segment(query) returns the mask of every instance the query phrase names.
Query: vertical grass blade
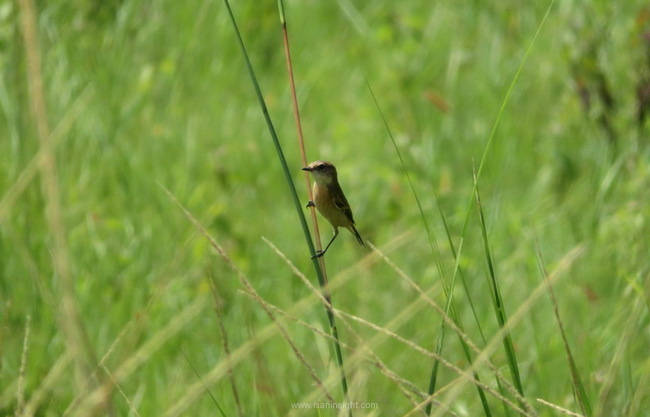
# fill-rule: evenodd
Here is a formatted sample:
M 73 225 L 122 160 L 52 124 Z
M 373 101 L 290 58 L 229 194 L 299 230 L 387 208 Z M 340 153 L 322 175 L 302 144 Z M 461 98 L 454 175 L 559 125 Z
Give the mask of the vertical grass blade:
M 519 65 L 504 97 L 498 112 L 480 162 L 478 170 L 475 174 L 474 186 L 472 194 L 469 199 L 461 232 L 461 242 L 458 248 L 458 252 L 456 256 L 460 257 L 462 250 L 462 243 L 467 231 L 474 195 L 478 196 L 478 182 L 493 142 L 496 136 L 497 129 L 513 90 L 520 76 L 525 63 L 546 21 L 556 0 L 550 0 L 549 5 Z M 515 383 L 516 388 L 523 397 L 523 388 L 521 384 L 516 362 L 514 362 L 516 373 L 512 375 L 519 384 Z M 514 357 L 506 352 L 508 357 L 509 365 L 512 366 Z M 460 264 L 456 262 L 453 275 L 455 277 Z M 452 284 L 451 291 L 453 294 L 453 287 L 454 281 L 452 278 Z M 482 220 L 482 231 L 485 231 L 484 224 Z M 511 354 L 514 354 L 510 341 Z M 468 299 L 470 297 L 469 292 L 467 292 Z M 481 219 L 484 219 L 481 212 Z M 484 235 L 484 240 L 486 239 L 486 235 Z
M 592 407 L 583 384 L 577 367 L 565 332 L 563 323 L 560 317 L 559 309 L 553 288 L 548 279 L 548 273 L 538 244 L 537 250 L 538 254 L 538 264 L 541 272 L 546 283 L 553 308 L 554 313 L 563 342 L 567 357 L 572 385 L 577 397 L 577 401 L 584 416 L 589 417 L 593 415 Z
M 293 108 L 299 147 L 303 166 L 307 166 L 308 162 L 306 155 L 305 147 L 299 108 L 296 91 L 289 41 L 288 32 L 283 0 L 278 0 L 279 14 L 283 38 L 286 62 Z M 320 252 L 322 250 L 319 230 L 315 207 L 311 207 L 310 210 L 316 245 L 316 249 Z M 313 191 L 310 182 L 309 173 L 304 170 L 303 176 L 310 201 L 313 201 Z M 319 262 L 323 276 L 324 283 L 327 284 L 327 275 L 324 260 L 321 256 Z
M 493 258 L 491 253 L 479 191 L 478 184 L 475 183 L 474 187 L 482 237 L 486 261 L 488 268 L 488 284 L 497 321 L 501 329 L 504 329 L 507 321 L 507 316 L 496 275 Z M 507 360 L 508 365 L 512 375 L 513 383 L 519 393 L 524 397 L 523 387 L 521 380 L 517 361 L 510 331 L 506 329 L 502 341 Z M 474 178 L 476 182 L 476 173 Z
M 51 242 L 52 273 L 56 278 L 60 303 L 58 304 L 57 319 L 67 343 L 73 351 L 77 371 L 90 385 L 79 383 L 77 387 L 78 391 L 84 391 L 93 386 L 98 385 L 104 377 L 100 374 L 94 375 L 93 368 L 98 361 L 93 345 L 88 335 L 76 300 L 72 261 L 67 239 L 68 232 L 65 225 L 56 156 L 54 151 L 46 102 L 45 87 L 42 69 L 41 51 L 38 38 L 36 6 L 34 0 L 20 0 L 19 4 L 22 36 L 24 44 L 29 106 L 39 144 L 39 150 L 43 152 L 43 158 L 40 165 L 41 183 L 41 191 L 44 202 L 44 217 Z M 102 412 L 111 412 L 112 403 L 108 395 L 99 408 Z
M 348 389 L 347 380 L 344 369 L 343 357 L 333 310 L 331 295 L 328 286 L 328 277 L 324 257 L 320 257 L 313 261 L 316 269 L 319 283 L 322 293 L 327 302 L 325 306 L 331 333 L 334 339 L 334 346 L 340 378 L 341 385 L 345 401 L 350 403 Z M 278 0 L 278 6 L 284 46 L 288 74 L 297 133 L 302 162 L 305 167 L 308 163 L 304 144 L 304 140 L 297 97 L 290 49 L 288 32 L 283 0 Z M 320 253 L 322 249 L 320 235 L 315 206 L 310 207 L 311 218 L 315 236 L 316 248 Z M 310 202 L 314 200 L 313 193 L 308 172 L 304 172 L 303 175 Z M 352 416 L 352 412 L 350 408 L 347 415 Z
M 232 393 L 237 408 L 238 416 L 243 417 L 244 414 L 233 370 L 231 349 L 230 348 L 228 335 L 226 331 L 223 318 L 221 298 L 218 293 L 214 278 L 211 272 L 208 279 L 213 297 L 214 303 L 214 310 L 219 331 L 221 338 L 222 346 L 225 356 L 225 361 L 229 364 L 228 375 Z
M 425 227 L 432 252 L 436 261 L 436 265 L 441 276 L 444 290 L 447 299 L 445 307 L 445 314 L 451 317 L 460 330 L 464 330 L 462 322 L 456 311 L 451 290 L 455 279 L 455 273 L 451 283 L 447 284 L 446 273 L 440 251 L 437 245 L 435 237 L 427 220 L 418 195 L 398 146 L 379 103 L 369 82 L 364 72 L 364 78 L 373 100 L 383 122 L 388 135 L 393 145 L 418 207 L 422 221 Z M 430 397 L 435 391 L 440 362 L 434 359 L 427 393 Z M 436 345 L 436 355 L 441 358 L 447 324 L 443 318 Z M 477 384 L 478 393 L 486 416 L 490 417 L 491 413 L 485 393 L 481 387 Z M 455 251 L 442 209 L 438 207 L 452 251 L 455 257 Z M 471 351 L 462 337 L 459 337 L 467 361 L 472 364 L 472 356 Z M 427 415 L 431 414 L 433 402 L 428 402 L 424 410 Z M 480 378 L 477 372 L 473 370 L 473 377 L 480 382 Z M 434 199 L 439 201 L 434 190 Z M 460 268 L 456 266 L 454 270 L 460 272 Z M 460 258 L 455 258 L 457 264 Z
M 286 182 L 291 194 L 305 237 L 309 249 L 312 256 L 316 254 L 316 252 L 298 194 L 279 140 L 270 116 L 252 65 L 240 32 L 228 0 L 224 0 L 234 30 L 251 80 L 275 148 L 284 173 Z M 339 341 L 339 337 L 334 315 L 331 305 L 331 298 L 327 292 L 325 295 L 328 302 L 327 313 L 330 330 L 334 339 L 334 344 L 335 354 L 340 375 L 340 380 L 343 393 L 347 402 L 348 399 L 348 390 L 347 381 L 345 376 L 342 352 Z M 326 280 L 321 266 L 322 258 L 312 258 L 312 262 L 314 266 L 321 288 L 326 288 Z

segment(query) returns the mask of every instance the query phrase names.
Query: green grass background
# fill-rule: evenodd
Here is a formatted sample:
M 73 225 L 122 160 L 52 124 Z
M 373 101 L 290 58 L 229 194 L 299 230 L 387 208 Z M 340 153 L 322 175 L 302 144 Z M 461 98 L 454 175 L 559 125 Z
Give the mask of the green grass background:
M 85 100 L 79 114 L 55 148 L 66 241 L 77 306 L 93 351 L 101 358 L 128 325 L 105 367 L 117 369 L 193 302 L 205 298 L 206 306 L 119 384 L 140 415 L 163 415 L 198 381 L 192 365 L 201 376 L 225 360 L 208 282 L 213 277 L 221 297 L 224 323 L 233 351 L 271 322 L 257 303 L 241 293 L 239 281 L 159 185 L 164 185 L 205 226 L 265 299 L 286 311 L 311 293 L 260 238 L 267 237 L 315 283 L 306 244 L 222 2 L 70 0 L 38 3 L 38 25 L 48 117 L 53 128 L 67 118 L 77 99 Z M 565 328 L 592 405 L 604 416 L 645 415 L 650 404 L 648 314 L 650 283 L 650 157 L 647 126 L 636 126 L 636 86 L 649 72 L 643 35 L 650 29 L 644 0 L 610 1 L 556 1 L 532 49 L 500 120 L 479 183 L 491 247 L 507 312 L 514 313 L 543 281 L 537 263 L 537 244 L 550 270 L 575 246 L 584 251 L 554 285 Z M 334 161 L 363 237 L 387 253 L 394 262 L 444 306 L 439 276 L 413 194 L 362 75 L 365 71 L 403 155 L 450 274 L 455 265 L 437 209 L 441 207 L 457 247 L 473 188 L 472 169 L 480 163 L 504 96 L 547 9 L 549 2 L 364 2 L 341 0 L 334 2 L 287 2 L 287 16 L 308 158 Z M 16 409 L 26 317 L 31 315 L 30 338 L 25 357 L 24 396 L 28 402 L 69 346 L 60 325 L 60 285 L 52 264 L 52 234 L 44 217 L 44 199 L 38 175 L 12 201 L 6 198 L 40 147 L 28 105 L 29 93 L 18 2 L 0 3 L 0 209 L 0 325 L 0 410 L 9 416 Z M 336 307 L 384 326 L 419 296 L 382 261 L 344 232 L 326 255 Z M 297 185 L 306 201 L 287 80 L 276 2 L 236 2 L 232 5 Z M 542 416 L 557 414 L 534 400 L 538 397 L 576 411 L 566 357 L 549 298 L 543 295 L 512 333 L 526 396 Z M 233 369 L 246 415 L 285 415 L 316 387 L 282 337 L 275 335 L 248 355 Z M 489 297 L 478 217 L 473 206 L 460 262 L 481 326 L 488 338 L 498 329 Z M 413 407 L 393 383 L 365 361 L 349 372 L 353 400 L 380 403 L 374 415 L 404 415 Z M 432 360 L 383 335 L 372 349 L 397 373 L 426 391 Z M 61 415 L 86 384 L 70 363 L 45 394 L 37 415 Z M 323 379 L 336 372 L 329 341 L 292 322 L 288 327 L 298 347 Z M 441 319 L 423 304 L 395 330 L 405 338 L 433 351 Z M 482 414 L 476 390 L 469 384 L 451 406 L 460 416 Z M 237 413 L 227 377 L 208 387 L 228 416 Z M 456 303 L 472 340 L 479 340 L 464 291 L 457 285 Z M 313 326 L 327 329 L 323 307 L 315 300 L 298 315 Z M 186 415 L 218 415 L 218 408 L 206 393 L 188 407 Z M 456 338 L 448 335 L 442 355 L 460 367 L 467 366 Z M 616 104 L 609 108 L 597 99 L 604 78 Z M 129 405 L 115 392 L 111 401 L 117 415 L 129 415 Z M 578 87 L 583 84 L 593 103 L 587 112 L 581 103 Z M 504 355 L 497 350 L 492 361 L 507 374 Z M 341 326 L 342 341 L 360 348 L 358 342 Z M 371 340 L 377 332 L 355 324 L 364 339 Z M 441 386 L 458 378 L 443 367 Z M 449 107 L 443 110 L 426 98 L 433 94 Z M 611 122 L 614 138 L 602 128 L 602 116 Z M 323 240 L 330 237 L 329 225 L 321 221 Z M 497 416 L 503 410 L 493 398 L 489 401 Z M 336 383 L 330 391 L 340 399 Z

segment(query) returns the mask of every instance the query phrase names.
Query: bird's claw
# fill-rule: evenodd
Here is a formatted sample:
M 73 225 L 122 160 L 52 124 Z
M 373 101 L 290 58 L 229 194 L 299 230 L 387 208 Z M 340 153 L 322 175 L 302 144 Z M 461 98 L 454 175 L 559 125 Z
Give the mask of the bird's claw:
M 309 201 L 306 206 L 306 208 L 315 207 L 315 205 L 313 201 Z
M 324 255 L 324 251 L 316 251 L 316 254 L 311 257 L 311 259 L 314 259 L 322 257 Z

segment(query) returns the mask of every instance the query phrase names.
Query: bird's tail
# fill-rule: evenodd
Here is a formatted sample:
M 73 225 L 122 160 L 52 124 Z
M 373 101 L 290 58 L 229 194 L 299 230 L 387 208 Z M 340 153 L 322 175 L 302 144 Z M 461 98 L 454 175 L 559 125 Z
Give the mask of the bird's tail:
M 353 235 L 354 235 L 361 246 L 365 246 L 365 245 L 359 233 L 353 223 L 348 228 Z

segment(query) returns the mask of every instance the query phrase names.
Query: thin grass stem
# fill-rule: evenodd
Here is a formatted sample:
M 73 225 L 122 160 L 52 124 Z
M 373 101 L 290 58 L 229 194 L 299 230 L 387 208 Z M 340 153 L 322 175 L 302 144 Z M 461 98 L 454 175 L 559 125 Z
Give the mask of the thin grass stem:
M 25 51 L 29 106 L 39 144 L 39 149 L 43 150 L 43 158 L 40 165 L 41 183 L 41 190 L 45 204 L 45 220 L 52 240 L 51 251 L 53 274 L 57 277 L 60 290 L 59 294 L 61 302 L 57 304 L 57 319 L 69 346 L 76 351 L 74 357 L 76 367 L 83 379 L 87 380 L 92 373 L 93 366 L 97 363 L 96 356 L 83 324 L 76 300 L 70 262 L 71 261 L 66 240 L 67 232 L 63 219 L 57 165 L 52 143 L 46 104 L 40 48 L 37 29 L 36 8 L 33 0 L 19 0 L 22 34 Z M 109 403 L 110 398 L 106 396 L 106 402 L 98 406 L 104 411 L 110 411 L 113 406 Z M 79 384 L 77 388 L 83 392 L 88 388 L 85 384 Z M 93 385 L 99 385 L 101 381 L 93 381 Z
M 461 233 L 461 243 L 458 248 L 457 258 L 461 256 L 462 250 L 462 242 L 467 234 L 467 230 L 471 210 L 481 175 L 490 150 L 495 139 L 497 130 L 506 108 L 513 90 L 521 74 L 523 68 L 552 9 L 556 0 L 550 0 L 549 5 L 531 41 L 526 49 L 525 53 L 506 92 L 494 122 L 490 135 L 486 143 L 481 159 L 478 170 L 475 175 L 474 188 L 469 198 Z M 523 397 L 523 388 L 521 385 L 521 381 L 517 379 L 517 376 L 513 375 L 515 385 Z M 455 266 L 453 276 L 455 277 L 459 267 L 458 261 Z M 452 284 L 451 293 L 453 293 L 453 285 L 454 281 L 452 278 Z M 467 293 L 468 298 L 472 297 Z
M 222 417 L 226 417 L 226 414 L 223 409 L 210 390 L 206 385 L 205 389 L 220 413 Z M 203 383 L 200 375 L 192 363 L 190 359 L 182 349 L 181 350 L 182 354 L 188 363 L 190 367 L 199 381 L 199 382 Z M 228 373 L 230 374 L 232 370 L 230 368 Z
M 571 416 L 574 417 L 586 417 L 582 415 L 563 408 L 555 404 L 549 402 L 545 400 L 538 398 L 536 399 L 539 403 L 544 405 L 548 407 L 565 415 Z
M 21 359 L 18 376 L 18 381 L 16 393 L 16 405 L 14 414 L 17 416 L 22 414 L 25 406 L 25 371 L 27 363 L 27 353 L 29 349 L 31 316 L 26 315 L 25 329 Z
M 460 268 L 456 265 L 452 279 L 451 283 L 448 282 L 441 254 L 434 235 L 426 216 L 408 169 L 385 116 L 370 84 L 364 72 L 365 81 L 397 155 L 414 197 L 423 223 L 426 230 L 428 239 L 443 286 L 443 290 L 447 300 L 443 317 L 451 316 L 457 327 L 462 329 L 463 325 L 460 317 L 457 313 L 453 299 L 453 290 L 456 273 L 460 274 Z M 435 359 L 430 374 L 428 390 L 428 395 L 433 395 L 435 391 L 439 369 L 439 362 Z M 436 353 L 441 356 L 446 332 L 446 323 L 443 319 L 440 325 L 436 346 Z M 458 264 L 459 259 L 456 255 L 450 233 L 442 209 L 438 206 L 448 240 L 452 248 L 456 264 Z M 491 411 L 484 392 L 477 386 L 479 397 L 486 417 L 491 417 Z M 468 348 L 461 338 L 461 343 L 468 362 L 472 363 L 472 358 Z M 427 404 L 425 412 L 428 416 L 431 412 L 431 404 Z M 480 382 L 480 376 L 475 371 L 474 378 Z M 480 324 L 475 313 L 473 314 L 480 330 Z M 435 191 L 432 192 L 437 203 L 438 199 Z M 472 307 L 472 311 L 475 311 L 470 297 L 469 302 Z M 469 293 L 465 284 L 465 291 Z
M 508 319 L 504 326 L 495 333 L 485 347 L 472 363 L 469 369 L 477 369 L 485 363 L 489 357 L 496 349 L 497 345 L 501 343 L 506 332 L 518 325 L 535 303 L 542 295 L 546 285 L 541 284 L 532 291 L 528 297 Z M 577 246 L 568 252 L 560 261 L 555 269 L 549 276 L 551 283 L 555 282 L 573 263 L 584 251 L 584 246 Z M 462 386 L 455 387 L 452 393 L 448 395 L 445 401 L 447 404 L 452 402 L 459 396 Z
M 221 338 L 226 360 L 229 364 L 228 374 L 232 391 L 238 414 L 240 417 L 244 417 L 244 414 L 239 395 L 236 382 L 234 375 L 231 357 L 231 353 L 227 333 L 223 322 L 222 309 L 222 304 L 212 275 L 210 275 L 209 280 L 211 290 L 214 302 L 214 309 Z
M 440 314 L 443 319 L 447 324 L 459 337 L 463 343 L 463 346 L 473 351 L 477 354 L 481 354 L 481 351 L 465 332 L 465 331 L 456 324 L 453 317 L 450 317 L 418 284 L 396 265 L 383 253 L 369 242 L 369 246 L 403 279 L 418 292 L 423 299 Z M 521 402 L 526 403 L 526 399 L 521 396 L 511 383 L 505 378 L 489 358 L 485 361 L 490 370 L 494 375 L 496 380 L 499 385 L 499 389 L 502 395 L 504 394 L 501 385 L 516 398 Z M 470 352 L 466 352 L 466 357 L 472 357 Z M 526 408 L 531 409 L 529 403 Z M 474 373 L 477 374 L 476 370 Z
M 287 69 L 289 80 L 294 116 L 298 138 L 298 142 L 303 166 L 307 166 L 308 162 L 305 147 L 299 108 L 296 91 L 294 75 L 289 42 L 289 38 L 286 18 L 283 0 L 278 0 L 278 5 Z M 328 284 L 328 278 L 324 256 L 317 257 L 318 263 L 317 274 L 323 295 L 329 302 L 330 307 L 326 307 L 331 332 L 335 338 L 334 349 L 341 380 L 341 385 L 345 401 L 349 403 L 349 394 L 342 353 L 339 343 L 339 338 L 334 316 L 331 311 L 332 300 Z M 318 253 L 322 253 L 322 247 L 318 223 L 315 206 L 311 205 L 310 210 L 312 225 L 314 231 L 316 248 Z M 313 193 L 310 182 L 309 173 L 305 171 L 303 175 L 310 202 L 314 200 Z M 352 415 L 351 409 L 348 415 Z
M 592 408 L 579 372 L 572 353 L 560 315 L 559 308 L 553 287 L 547 279 L 548 275 L 540 247 L 537 241 L 538 264 L 541 272 L 546 283 L 551 301 L 553 306 L 553 310 L 563 342 L 568 361 L 571 381 L 574 391 L 576 394 L 579 406 L 584 416 L 589 417 L 592 415 Z
M 480 228 L 488 271 L 488 287 L 490 288 L 494 310 L 499 326 L 503 329 L 508 319 L 496 274 L 493 257 L 491 252 L 483 210 L 479 190 L 478 184 L 474 183 L 474 188 L 478 214 L 480 223 Z M 524 395 L 518 364 L 510 331 L 506 329 L 504 332 L 503 343 L 504 350 L 506 354 L 507 362 L 512 375 L 514 384 L 522 398 Z M 476 173 L 474 173 L 474 180 L 476 183 Z
M 330 295 L 327 286 L 326 276 L 324 272 L 324 261 L 320 258 L 315 258 L 316 252 L 298 194 L 289 169 L 286 159 L 269 113 L 254 70 L 228 0 L 224 0 L 232 24 L 252 83 L 260 106 L 285 176 L 286 183 L 290 191 L 305 237 L 310 252 L 312 256 L 312 262 L 318 278 L 319 283 L 324 292 L 324 296 L 329 299 Z M 342 391 L 346 400 L 348 400 L 348 391 L 343 362 L 342 352 L 339 343 L 335 342 L 334 347 L 336 360 L 340 375 Z M 339 340 L 338 330 L 336 326 L 334 315 L 331 309 L 327 309 L 327 315 L 331 331 L 335 339 Z M 283 10 L 281 1 L 279 4 L 282 10 Z M 284 16 L 283 11 L 280 15 Z
M 198 221 L 169 191 L 165 189 L 170 197 L 183 211 L 188 218 L 199 230 L 203 236 L 207 238 L 212 247 L 225 262 L 229 268 L 235 272 L 245 290 L 251 294 L 255 300 L 259 300 L 263 299 L 259 295 L 243 272 L 232 260 L 225 251 Z M 275 323 L 283 337 L 289 344 L 296 357 L 307 369 L 311 377 L 318 386 L 322 388 L 323 393 L 331 402 L 335 401 L 316 373 L 313 367 L 298 348 L 286 329 L 276 318 L 271 310 L 267 309 L 263 303 L 259 303 L 269 317 Z

